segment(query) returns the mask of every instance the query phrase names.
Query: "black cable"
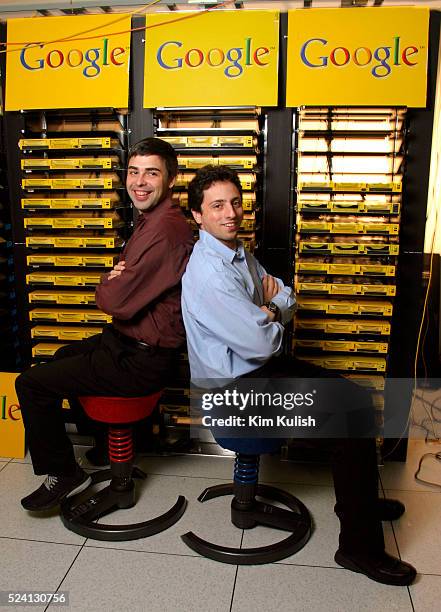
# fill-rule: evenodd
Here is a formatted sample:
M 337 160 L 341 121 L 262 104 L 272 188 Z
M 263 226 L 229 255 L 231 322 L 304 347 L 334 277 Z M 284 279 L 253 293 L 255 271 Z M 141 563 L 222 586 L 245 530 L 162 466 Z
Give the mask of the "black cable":
M 435 457 L 437 461 L 441 462 L 441 452 L 437 452 L 439 453 L 427 453 L 423 455 L 420 459 L 417 469 L 414 475 L 415 480 L 416 480 L 421 483 L 431 486 L 436 487 L 441 489 L 441 483 L 436 483 L 429 481 L 427 481 L 419 477 L 419 473 L 421 469 L 424 459 L 429 456 Z

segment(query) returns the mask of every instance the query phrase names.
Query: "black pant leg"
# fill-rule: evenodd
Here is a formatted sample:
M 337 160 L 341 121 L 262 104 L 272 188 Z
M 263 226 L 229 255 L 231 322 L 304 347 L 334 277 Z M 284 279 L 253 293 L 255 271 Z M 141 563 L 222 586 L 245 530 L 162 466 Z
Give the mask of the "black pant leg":
M 19 376 L 16 381 L 16 388 L 23 415 L 31 456 L 36 474 L 68 475 L 75 469 L 75 462 L 71 443 L 66 433 L 61 410 L 62 399 L 73 396 L 90 395 L 102 395 L 130 397 L 145 395 L 160 389 L 164 386 L 167 374 L 171 369 L 172 355 L 153 350 L 151 352 L 124 345 L 106 328 L 103 333 L 92 343 L 86 345 L 85 352 L 58 359 L 49 363 L 36 366 Z
M 341 527 L 339 543 L 341 548 L 347 552 L 378 552 L 384 550 L 384 541 L 382 525 L 377 513 L 378 491 L 378 474 L 375 439 L 371 438 L 349 438 L 310 441 L 318 446 L 326 448 L 330 453 L 336 500 L 335 510 L 340 520 Z M 280 356 L 272 359 L 260 369 L 250 374 L 249 377 L 288 378 L 337 378 L 339 383 L 332 395 L 328 397 L 330 410 L 337 410 L 342 406 L 353 406 L 360 410 L 360 415 L 365 411 L 369 421 L 373 421 L 373 407 L 370 393 L 362 387 L 330 371 L 292 357 Z

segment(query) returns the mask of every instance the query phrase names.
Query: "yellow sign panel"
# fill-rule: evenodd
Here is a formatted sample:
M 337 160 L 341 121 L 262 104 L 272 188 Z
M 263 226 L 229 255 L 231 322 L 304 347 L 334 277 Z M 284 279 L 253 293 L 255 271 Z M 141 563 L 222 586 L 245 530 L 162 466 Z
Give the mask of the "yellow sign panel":
M 426 89 L 429 12 L 428 8 L 364 8 L 297 10 L 290 11 L 288 17 L 288 53 L 286 106 L 319 105 L 323 106 L 374 105 L 421 107 L 426 106 Z
M 88 16 L 58 17 L 8 20 L 7 35 L 8 44 L 6 78 L 6 110 L 105 107 L 128 108 L 128 87 L 131 19 L 128 14 L 117 20 L 114 15 L 90 15 Z
M 277 105 L 278 80 L 279 11 L 212 11 L 205 13 L 179 13 L 179 18 L 174 14 L 156 14 L 147 16 L 144 91 L 144 107 L 171 106 L 188 106 Z
M 15 380 L 19 374 L 0 372 L 0 457 L 23 458 L 25 453 L 25 439 L 24 428 L 20 409 L 15 390 Z

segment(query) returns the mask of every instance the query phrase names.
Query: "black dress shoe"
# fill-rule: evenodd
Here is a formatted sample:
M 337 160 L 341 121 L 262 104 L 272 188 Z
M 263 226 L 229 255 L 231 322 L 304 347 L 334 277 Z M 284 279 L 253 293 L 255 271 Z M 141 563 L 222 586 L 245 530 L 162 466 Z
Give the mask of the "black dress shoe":
M 398 519 L 403 515 L 405 511 L 405 507 L 403 503 L 398 500 L 392 499 L 388 499 L 378 498 L 378 514 L 381 521 L 393 521 Z
M 380 583 L 395 586 L 407 586 L 413 583 L 416 576 L 416 570 L 409 564 L 384 552 L 375 554 L 359 553 L 347 554 L 338 549 L 335 555 L 335 561 L 341 566 L 352 571 L 366 575 L 369 578 Z
M 21 500 L 21 504 L 26 510 L 33 511 L 45 511 L 56 507 L 65 499 L 83 491 L 91 484 L 91 477 L 78 466 L 77 467 L 75 473 L 70 476 L 60 476 L 48 475 L 42 485 L 32 493 Z

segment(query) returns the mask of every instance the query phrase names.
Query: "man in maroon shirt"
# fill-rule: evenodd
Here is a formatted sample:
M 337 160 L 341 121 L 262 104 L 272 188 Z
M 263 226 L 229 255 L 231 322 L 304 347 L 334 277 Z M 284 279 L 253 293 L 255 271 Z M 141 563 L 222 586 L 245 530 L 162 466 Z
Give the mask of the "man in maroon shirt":
M 181 279 L 193 246 L 192 232 L 180 209 L 172 203 L 171 192 L 177 173 L 177 155 L 169 144 L 157 138 L 147 138 L 134 146 L 129 153 L 126 187 L 132 201 L 139 214 L 134 232 L 121 254 L 119 261 L 110 273 L 104 275 L 96 291 L 96 302 L 99 308 L 113 317 L 113 322 L 95 336 L 60 349 L 52 362 L 35 366 L 18 377 L 16 385 L 35 475 L 48 474 L 41 487 L 20 501 L 26 510 L 41 511 L 55 507 L 65 498 L 83 490 L 90 484 L 90 477 L 76 463 L 71 442 L 66 434 L 62 410 L 62 399 L 83 395 L 122 396 L 142 396 L 161 389 L 165 384 L 178 351 L 185 339 L 180 307 Z

